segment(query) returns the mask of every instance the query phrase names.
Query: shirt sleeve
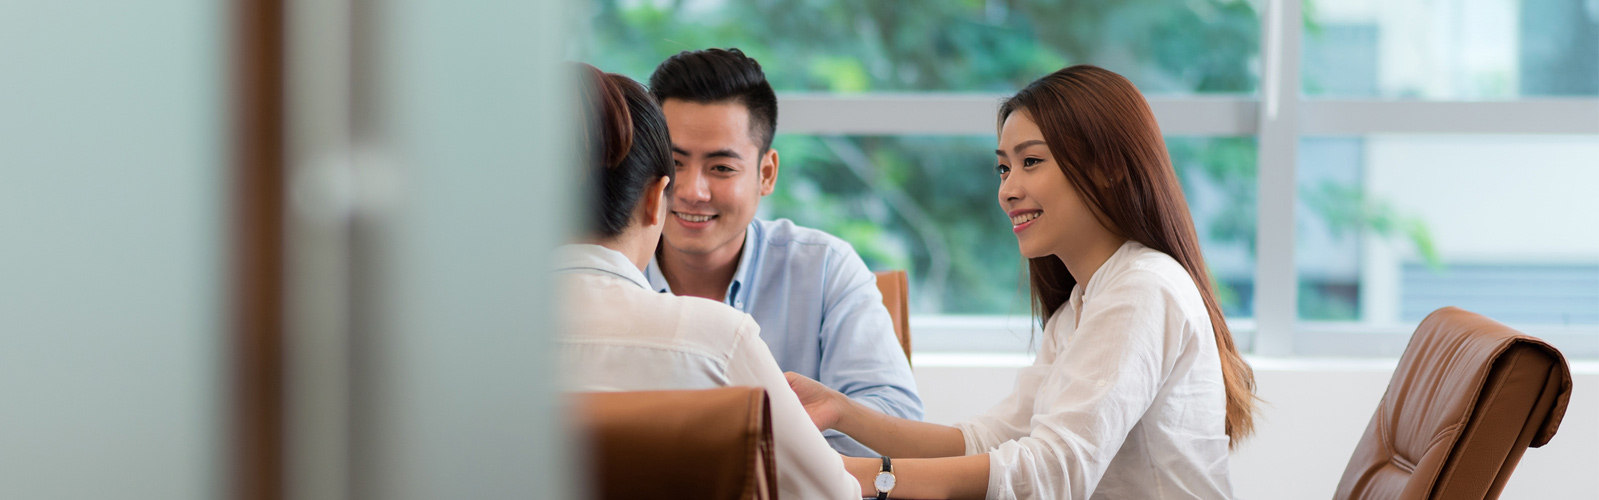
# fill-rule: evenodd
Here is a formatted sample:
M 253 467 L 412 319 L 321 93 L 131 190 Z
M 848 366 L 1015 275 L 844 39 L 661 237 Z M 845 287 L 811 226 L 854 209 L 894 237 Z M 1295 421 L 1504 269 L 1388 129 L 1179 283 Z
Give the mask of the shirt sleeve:
M 819 337 L 821 351 L 818 381 L 869 407 L 888 415 L 920 421 L 924 415 L 923 403 L 918 396 L 912 371 L 894 332 L 891 319 L 876 285 L 876 278 L 856 253 L 845 244 L 844 248 L 830 249 L 824 285 L 823 315 Z
M 779 497 L 786 498 L 860 499 L 860 484 L 844 467 L 841 456 L 830 447 L 788 385 L 787 381 L 765 343 L 758 337 L 759 326 L 746 314 L 739 328 L 738 339 L 728 363 L 727 373 L 730 385 L 757 386 L 765 388 L 769 397 L 778 474 Z
M 990 453 L 990 480 L 987 498 L 1089 499 L 1130 432 L 1155 400 L 1171 369 L 1167 346 L 1181 338 L 1183 320 L 1167 287 L 1155 276 L 1136 272 L 1101 291 L 1084 305 L 1080 322 L 1067 338 L 1057 339 L 1064 345 L 1036 390 L 1035 409 L 1027 436 L 1001 444 Z
M 1034 362 L 1018 372 L 1013 392 L 990 409 L 977 417 L 953 425 L 961 431 L 965 444 L 965 454 L 970 455 L 989 452 L 1005 442 L 1021 438 L 1028 434 L 1038 389 L 1051 372 L 1055 354 L 1055 342 L 1052 334 L 1054 322 L 1061 316 L 1056 314 L 1045 327 L 1042 341 Z

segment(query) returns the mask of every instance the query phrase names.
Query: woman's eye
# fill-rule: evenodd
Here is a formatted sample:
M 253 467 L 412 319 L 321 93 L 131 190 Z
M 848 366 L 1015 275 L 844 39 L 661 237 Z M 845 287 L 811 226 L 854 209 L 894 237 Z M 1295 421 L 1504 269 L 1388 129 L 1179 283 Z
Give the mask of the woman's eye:
M 996 173 L 1003 177 L 1006 174 L 1010 171 L 1010 167 L 1001 164 L 994 167 Z
M 1032 166 L 1043 161 L 1042 159 L 1036 158 L 1025 158 L 1023 162 L 1024 167 Z

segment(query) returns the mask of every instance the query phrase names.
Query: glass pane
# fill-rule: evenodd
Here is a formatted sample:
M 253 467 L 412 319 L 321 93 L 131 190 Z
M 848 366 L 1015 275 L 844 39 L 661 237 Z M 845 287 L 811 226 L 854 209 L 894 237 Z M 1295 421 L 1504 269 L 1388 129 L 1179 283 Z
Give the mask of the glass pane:
M 710 47 L 737 47 L 761 61 L 770 81 L 778 91 L 977 91 L 1012 92 L 1031 81 L 1071 63 L 1096 63 L 1126 76 L 1146 92 L 1165 93 L 1213 92 L 1248 93 L 1257 89 L 1260 26 L 1252 3 L 1240 0 L 1097 0 L 1070 2 L 1039 0 L 931 0 L 915 2 L 876 2 L 777 0 L 763 2 L 624 0 L 592 0 L 588 5 L 589 36 L 573 46 L 573 58 L 644 81 L 656 65 L 673 53 Z
M 489 498 L 578 499 L 593 462 L 569 459 L 585 452 L 585 439 L 566 439 L 569 400 L 560 391 L 557 308 L 563 295 L 553 282 L 554 250 L 583 219 L 574 208 L 589 193 L 577 187 L 574 122 L 576 89 L 560 66 L 560 30 L 551 29 L 550 2 L 459 2 L 452 0 L 409 0 L 360 5 L 377 31 L 356 40 L 373 42 L 356 52 L 353 66 L 377 69 L 355 78 L 361 97 L 354 112 L 370 122 L 334 153 L 352 155 L 346 171 L 378 173 L 346 177 L 351 192 L 382 192 L 386 186 L 405 186 L 404 195 L 361 208 L 362 213 L 338 223 L 349 252 L 335 258 L 349 284 L 330 288 L 345 295 L 344 339 L 324 339 L 311 330 L 290 341 L 336 347 L 313 358 L 348 356 L 321 371 L 304 370 L 296 375 L 339 373 L 330 381 L 306 380 L 304 385 L 349 395 L 347 405 L 301 410 L 343 421 L 326 428 L 288 428 L 306 440 L 347 438 L 348 455 L 325 458 L 347 477 L 326 481 L 322 471 L 301 474 L 306 486 L 284 497 L 414 500 Z M 549 214 L 538 222 L 526 219 L 532 213 Z
M 223 480 L 230 473 L 228 397 L 233 373 L 227 311 L 230 304 L 227 269 L 231 193 L 237 193 L 227 158 L 230 54 L 239 23 L 229 23 L 229 4 L 204 1 L 118 2 L 23 2 L 0 3 L 0 156 L 0 396 L 0 499 L 70 498 L 203 500 L 232 496 Z
M 1590 0 L 1400 0 L 1383 2 L 1371 0 L 1333 0 L 1307 5 L 1303 51 L 1303 88 L 1307 95 L 1335 97 L 1371 97 L 1452 100 L 1511 99 L 1526 96 L 1599 96 L 1599 5 Z
M 1357 320 L 1378 325 L 1412 325 L 1440 306 L 1457 306 L 1515 326 L 1599 327 L 1599 201 L 1590 190 L 1599 183 L 1599 137 L 1520 137 L 1371 136 L 1306 138 L 1302 143 L 1299 168 L 1298 271 L 1301 285 L 1299 317 L 1309 320 Z
M 761 217 L 790 219 L 801 225 L 823 230 L 849 241 L 873 270 L 901 268 L 910 270 L 913 314 L 981 314 L 1029 316 L 1029 297 L 1014 235 L 997 203 L 998 178 L 992 173 L 994 138 L 978 136 L 812 136 L 783 134 L 773 144 L 782 153 L 783 167 L 775 193 L 763 200 Z M 1255 141 L 1251 138 L 1180 138 L 1166 140 L 1189 200 L 1204 251 L 1219 285 L 1224 310 L 1233 318 L 1252 315 L 1255 223 Z
M 1253 317 L 1255 271 L 1256 267 L 1257 145 L 1254 137 L 1167 137 L 1166 142 L 1173 163 L 1183 186 L 1204 254 L 1217 290 L 1217 298 L 1229 320 Z

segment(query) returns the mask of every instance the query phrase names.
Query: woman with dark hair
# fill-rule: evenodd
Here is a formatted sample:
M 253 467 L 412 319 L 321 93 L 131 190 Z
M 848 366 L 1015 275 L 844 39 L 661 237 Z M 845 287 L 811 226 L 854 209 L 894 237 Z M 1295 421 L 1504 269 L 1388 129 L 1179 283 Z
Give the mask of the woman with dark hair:
M 666 205 L 675 171 L 665 118 L 655 100 L 637 83 L 621 75 L 603 73 L 589 65 L 582 65 L 583 91 L 588 113 L 585 133 L 589 154 L 584 170 L 592 188 L 588 209 L 587 243 L 562 246 L 557 254 L 558 283 L 563 292 L 563 333 L 559 339 L 565 387 L 572 391 L 620 391 L 693 389 L 740 385 L 766 387 L 769 397 L 779 493 L 786 498 L 852 498 L 859 486 L 812 422 L 790 388 L 751 317 L 717 301 L 658 293 L 649 287 L 643 270 L 654 254 L 668 210 Z
M 1229 448 L 1252 431 L 1253 372 L 1237 352 L 1215 296 L 1183 194 L 1151 110 L 1137 89 L 1122 76 L 1093 66 L 1071 66 L 1037 80 L 1003 103 L 999 113 L 998 202 L 1010 217 L 1022 255 L 1029 260 L 1033 308 L 1043 326 L 1043 339 L 1035 363 L 1019 372 L 1014 392 L 985 414 L 952 427 L 894 418 L 862 408 L 818 383 L 791 373 L 788 379 L 819 428 L 834 428 L 895 459 L 845 459 L 867 496 L 906 498 L 1230 498 Z

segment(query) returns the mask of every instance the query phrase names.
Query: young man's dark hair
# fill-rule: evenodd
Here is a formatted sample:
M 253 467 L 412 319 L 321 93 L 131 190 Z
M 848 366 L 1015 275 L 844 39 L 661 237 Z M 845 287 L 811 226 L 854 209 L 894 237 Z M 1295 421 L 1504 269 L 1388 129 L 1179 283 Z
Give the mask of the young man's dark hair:
M 750 113 L 750 137 L 760 149 L 758 153 L 764 154 L 771 147 L 777 119 L 777 101 L 773 89 L 767 81 L 759 63 L 736 48 L 728 49 L 711 48 L 703 50 L 680 52 L 660 64 L 649 79 L 649 89 L 658 102 L 664 104 L 669 99 L 679 99 L 700 104 L 735 102 L 742 104 Z

